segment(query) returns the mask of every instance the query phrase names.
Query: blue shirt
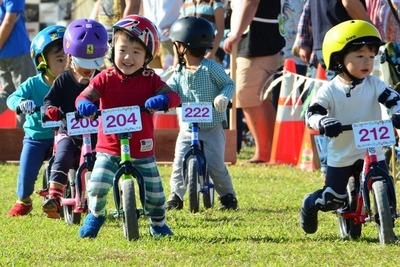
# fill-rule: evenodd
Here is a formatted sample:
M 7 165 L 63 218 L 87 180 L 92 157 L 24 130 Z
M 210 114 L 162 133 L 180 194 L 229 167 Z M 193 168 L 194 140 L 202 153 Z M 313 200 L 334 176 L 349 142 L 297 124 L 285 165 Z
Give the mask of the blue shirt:
M 206 59 L 202 59 L 197 70 L 193 73 L 183 67 L 181 71 L 176 70 L 167 82 L 168 85 L 181 96 L 181 103 L 190 102 L 209 102 L 213 103 L 215 97 L 222 94 L 228 98 L 231 99 L 234 93 L 235 87 L 233 80 L 227 75 L 222 65 L 212 60 Z M 225 111 L 219 112 L 213 110 L 213 123 L 199 123 L 200 130 L 208 129 L 214 127 L 218 124 L 227 124 L 227 116 Z
M 36 106 L 40 107 L 43 106 L 44 98 L 50 89 L 50 86 L 45 82 L 41 73 L 29 78 L 18 87 L 16 91 L 11 94 L 7 99 L 7 105 L 11 110 L 15 111 L 19 105 L 22 100 L 33 100 Z M 31 115 L 26 115 L 26 120 L 23 126 L 25 133 L 34 139 L 49 139 L 54 137 L 54 132 L 53 134 L 52 128 L 43 128 L 42 125 L 41 115 L 40 112 L 36 112 Z
M 27 32 L 24 16 L 25 0 L 3 0 L 0 5 L 0 25 L 3 21 L 6 13 L 17 13 L 19 16 L 9 37 L 0 50 L 0 58 L 7 58 L 14 57 L 30 53 L 30 41 Z

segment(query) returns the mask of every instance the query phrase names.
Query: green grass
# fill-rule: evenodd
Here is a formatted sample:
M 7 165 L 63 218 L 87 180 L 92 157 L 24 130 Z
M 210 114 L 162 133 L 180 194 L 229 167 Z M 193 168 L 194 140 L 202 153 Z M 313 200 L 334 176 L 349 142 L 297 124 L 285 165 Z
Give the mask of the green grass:
M 15 190 L 18 165 L 8 164 L 0 164 L 0 179 L 3 193 L 0 197 L 0 266 L 198 266 L 398 266 L 400 255 L 398 245 L 383 246 L 378 243 L 376 226 L 372 223 L 365 224 L 361 238 L 356 241 L 339 239 L 336 216 L 329 212 L 319 214 L 319 229 L 315 235 L 305 235 L 299 226 L 299 210 L 304 194 L 321 187 L 323 180 L 319 172 L 304 172 L 289 166 L 242 166 L 238 164 L 229 167 L 238 197 L 240 209 L 236 211 L 223 212 L 216 209 L 204 210 L 194 215 L 187 210 L 187 198 L 184 210 L 167 212 L 168 223 L 175 234 L 172 238 L 154 239 L 148 234 L 148 219 L 140 218 L 140 228 L 141 238 L 137 241 L 129 242 L 123 238 L 120 221 L 109 217 L 96 239 L 82 239 L 77 236 L 79 225 L 67 226 L 63 220 L 52 220 L 45 217 L 40 210 L 41 198 L 33 195 L 34 209 L 30 216 L 16 218 L 7 218 L 6 214 L 15 201 Z M 167 196 L 169 192 L 169 177 L 172 166 L 164 165 L 160 167 Z M 239 162 L 250 156 L 251 152 L 247 148 L 239 158 Z M 113 210 L 114 206 L 110 193 L 108 209 Z M 400 235 L 398 226 L 394 231 Z M 42 184 L 37 181 L 37 189 Z

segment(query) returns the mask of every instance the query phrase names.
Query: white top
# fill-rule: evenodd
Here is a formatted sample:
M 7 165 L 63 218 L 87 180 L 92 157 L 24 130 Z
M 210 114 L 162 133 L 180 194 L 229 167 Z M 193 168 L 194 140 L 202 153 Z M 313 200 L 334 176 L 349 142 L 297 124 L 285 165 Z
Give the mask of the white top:
M 161 41 L 165 41 L 169 39 L 169 37 L 163 33 L 166 28 L 168 31 L 172 24 L 178 19 L 180 15 L 179 11 L 184 1 L 170 0 L 142 0 L 143 8 L 143 15 L 155 24 L 159 31 Z
M 355 87 L 354 89 L 350 90 L 350 85 L 344 84 L 337 76 L 331 81 L 320 87 L 311 101 L 311 105 L 317 103 L 328 110 L 328 117 L 335 118 L 340 121 L 342 125 L 348 125 L 353 123 L 377 120 L 382 120 L 382 110 L 378 100 L 379 97 L 386 88 L 392 91 L 389 99 L 393 99 L 398 94 L 377 77 L 370 75 L 365 78 L 363 82 Z M 334 167 L 343 167 L 352 165 L 357 159 L 363 159 L 366 153 L 366 149 L 356 150 L 352 131 L 345 131 L 337 137 L 331 138 L 328 144 L 328 165 Z M 312 128 L 318 130 L 320 119 L 324 116 L 320 115 L 313 115 L 306 120 L 307 125 Z M 400 111 L 400 101 L 397 101 L 397 105 L 391 108 L 391 114 Z M 378 160 L 384 160 L 384 156 L 382 148 L 377 149 Z M 350 91 L 351 96 L 347 98 L 346 94 Z

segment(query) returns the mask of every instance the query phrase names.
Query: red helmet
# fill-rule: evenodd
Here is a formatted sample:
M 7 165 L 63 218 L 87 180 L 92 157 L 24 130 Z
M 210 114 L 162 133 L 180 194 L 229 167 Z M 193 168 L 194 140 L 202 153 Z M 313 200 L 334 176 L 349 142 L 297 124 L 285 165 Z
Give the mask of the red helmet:
M 158 52 L 159 44 L 160 40 L 159 35 L 157 28 L 151 21 L 144 17 L 139 15 L 129 15 L 116 22 L 113 26 L 113 36 L 117 30 L 123 30 L 127 32 L 133 37 L 141 42 L 145 46 L 147 51 L 150 55 L 150 59 L 147 63 L 151 61 Z

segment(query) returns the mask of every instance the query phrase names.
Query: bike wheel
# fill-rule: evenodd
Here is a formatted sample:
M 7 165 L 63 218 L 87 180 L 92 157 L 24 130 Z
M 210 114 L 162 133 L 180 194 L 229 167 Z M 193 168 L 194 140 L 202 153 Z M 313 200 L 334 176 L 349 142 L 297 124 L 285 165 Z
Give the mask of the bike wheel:
M 189 198 L 189 211 L 195 213 L 199 211 L 199 188 L 198 181 L 199 171 L 198 162 L 195 158 L 191 158 L 188 163 L 188 178 Z
M 380 244 L 389 244 L 394 242 L 394 235 L 393 228 L 394 226 L 390 208 L 388 196 L 386 188 L 386 184 L 382 181 L 375 181 L 372 185 L 372 190 L 374 198 L 374 204 L 373 211 L 376 223 L 378 228 L 379 240 Z
M 207 191 L 203 192 L 203 203 L 205 208 L 208 209 L 213 207 L 214 203 L 214 199 L 215 194 L 213 181 L 212 180 L 209 176 L 210 175 L 206 174 L 205 183 L 206 190 Z
M 65 222 L 69 225 L 76 224 L 80 224 L 81 220 L 81 213 L 78 213 L 74 212 L 75 206 L 69 205 L 63 205 L 61 210 L 63 211 L 62 217 L 64 217 Z M 76 191 L 75 182 L 76 171 L 72 169 L 70 169 L 68 175 L 68 180 L 64 193 L 63 197 L 67 199 L 75 199 L 76 195 Z
M 126 179 L 121 182 L 121 190 L 120 194 L 123 211 L 123 229 L 124 237 L 130 241 L 134 240 L 139 238 L 139 229 L 138 222 L 137 209 L 134 184 L 132 179 Z
M 87 171 L 85 174 L 85 187 L 84 185 L 85 191 L 85 195 L 86 193 L 84 200 L 85 198 L 85 204 L 84 202 L 85 209 L 87 212 L 87 213 L 91 212 L 89 210 L 89 198 L 87 188 L 88 188 L 88 184 L 90 180 L 91 174 L 92 172 L 91 171 Z
M 340 237 L 344 239 L 348 238 L 357 239 L 361 236 L 362 226 L 361 224 L 355 224 L 353 219 L 346 219 L 339 215 L 338 219 L 339 233 Z M 355 187 L 356 189 L 355 181 L 353 177 L 352 176 L 349 180 L 347 187 L 348 199 L 348 206 L 347 211 L 351 212 L 355 212 L 357 208 L 357 201 Z

